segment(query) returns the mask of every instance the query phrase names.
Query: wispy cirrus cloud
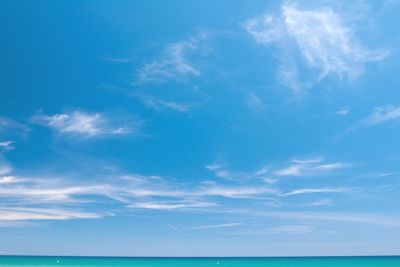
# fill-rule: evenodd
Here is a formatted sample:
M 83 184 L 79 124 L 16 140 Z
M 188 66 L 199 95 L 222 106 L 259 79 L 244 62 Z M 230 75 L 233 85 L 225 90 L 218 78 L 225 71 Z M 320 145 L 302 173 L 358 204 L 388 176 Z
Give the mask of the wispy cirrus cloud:
M 332 9 L 328 7 L 317 9 L 304 10 L 292 4 L 283 4 L 279 13 L 275 14 L 266 14 L 249 20 L 244 23 L 244 27 L 257 43 L 264 45 L 275 45 L 278 51 L 278 58 L 280 62 L 278 77 L 282 83 L 297 92 L 307 89 L 330 74 L 336 75 L 340 78 L 345 76 L 351 79 L 360 75 L 363 71 L 366 62 L 382 60 L 389 52 L 381 50 L 370 50 L 364 47 L 356 37 L 352 27 L 345 24 L 343 18 Z
M 324 193 L 341 193 L 350 191 L 350 189 L 345 187 L 336 187 L 334 188 L 328 187 L 324 188 L 308 188 L 298 189 L 281 194 L 284 196 L 289 196 L 305 194 Z
M 161 201 L 143 202 L 139 202 L 129 205 L 129 208 L 143 209 L 158 210 L 198 210 L 204 208 L 206 209 L 218 206 L 216 203 L 201 201 L 187 199 L 189 200 L 173 201 Z
M 279 211 L 277 212 L 253 212 L 258 216 L 262 216 L 274 218 L 282 218 L 299 220 L 310 221 L 326 221 L 356 223 L 364 223 L 384 226 L 391 227 L 400 227 L 400 223 L 398 217 L 392 217 L 381 215 L 374 214 L 356 213 L 358 214 L 352 213 L 330 212 L 313 212 L 291 211 Z
M 351 164 L 342 162 L 330 162 L 326 163 L 323 158 L 313 158 L 315 159 L 297 160 L 292 160 L 290 165 L 284 168 L 274 171 L 274 174 L 280 176 L 297 176 L 312 175 L 328 173 L 337 170 L 343 169 L 351 166 Z
M 280 225 L 282 226 L 271 227 L 267 229 L 266 230 L 267 233 L 276 234 L 286 234 L 293 235 L 302 234 L 306 234 L 311 232 L 312 228 L 311 226 L 303 225 Z
M 254 171 L 234 171 L 230 170 L 223 164 L 216 163 L 212 163 L 212 164 L 205 165 L 205 168 L 214 174 L 216 177 L 239 182 L 241 181 L 243 182 L 247 180 L 255 178 L 258 179 L 262 179 L 267 182 L 269 183 L 273 183 L 273 178 L 272 180 L 269 176 L 268 178 L 269 171 L 267 167 L 266 166 L 262 166 L 261 168 Z
M 201 75 L 201 71 L 192 63 L 188 57 L 189 53 L 196 51 L 201 47 L 201 42 L 208 35 L 204 32 L 196 35 L 185 40 L 169 44 L 162 53 L 160 58 L 145 64 L 141 68 L 137 70 L 136 77 L 136 82 L 140 84 L 143 83 L 147 83 L 151 82 L 162 83 L 169 81 L 173 81 L 185 79 L 189 77 Z
M 113 181 L 83 182 L 72 182 L 70 178 L 57 177 L 23 177 L 10 174 L 11 170 L 7 170 L 0 178 L 0 199 L 3 208 L 22 207 L 29 209 L 36 208 L 58 208 L 65 211 L 78 209 L 84 212 L 99 214 L 105 210 L 98 210 L 99 203 L 114 203 L 125 210 L 140 209 L 172 211 L 203 210 L 209 210 L 220 206 L 218 198 L 233 199 L 249 199 L 263 195 L 276 194 L 272 189 L 248 186 L 230 186 L 211 183 L 202 183 L 189 188 L 183 184 L 169 182 L 161 177 L 134 175 L 123 175 L 113 177 Z M 17 216 L 16 221 L 22 218 Z
M 8 207 L 6 208 L 0 207 L 0 222 L 9 221 L 21 221 L 44 220 L 57 220 L 80 219 L 91 219 L 103 217 L 100 213 L 84 212 L 78 210 L 51 208 L 14 208 Z
M 256 112 L 260 112 L 264 111 L 266 107 L 264 102 L 262 98 L 261 98 L 255 94 L 254 93 L 250 93 L 248 96 L 247 104 L 249 108 Z
M 0 117 L 0 133 L 6 133 L 10 132 L 15 133 L 21 135 L 25 135 L 29 133 L 30 129 L 28 126 L 11 119 L 3 117 Z
M 14 145 L 12 145 L 16 142 L 8 140 L 6 141 L 4 141 L 0 142 L 0 154 L 4 152 L 7 152 L 15 149 Z
M 11 172 L 12 171 L 12 167 L 6 162 L 0 158 L 0 176 L 5 175 Z
M 229 223 L 227 223 L 211 225 L 204 225 L 192 227 L 194 229 L 203 230 L 210 229 L 214 229 L 229 228 L 244 225 L 243 223 L 233 222 Z
M 349 108 L 343 108 L 339 110 L 335 113 L 335 114 L 339 116 L 345 116 L 349 114 L 350 110 Z
M 143 96 L 138 96 L 141 101 L 145 105 L 152 108 L 157 111 L 161 111 L 165 109 L 168 109 L 180 112 L 185 112 L 189 110 L 191 106 L 191 105 L 183 103 L 178 103 L 178 102 L 162 100 L 151 96 L 145 95 L 141 95 Z
M 347 192 L 349 188 L 341 187 L 305 187 L 291 184 L 292 191 L 289 191 L 279 183 L 270 183 L 265 181 L 266 177 L 276 177 L 275 168 L 263 166 L 253 172 L 233 172 L 226 170 L 229 176 L 235 179 L 211 180 L 204 180 L 189 184 L 184 180 L 151 175 L 123 174 L 112 170 L 106 174 L 98 173 L 92 173 L 94 179 L 81 180 L 74 177 L 65 177 L 58 175 L 19 175 L 10 166 L 2 171 L 0 177 L 0 200 L 4 209 L 11 209 L 15 207 L 30 209 L 58 209 L 72 214 L 76 212 L 100 217 L 112 214 L 111 210 L 104 209 L 104 204 L 109 204 L 125 212 L 147 210 L 163 212 L 184 212 L 188 211 L 205 212 L 218 212 L 239 205 L 246 205 L 251 202 L 254 207 L 265 208 L 266 204 L 270 206 L 280 207 L 280 205 L 271 205 L 265 202 L 272 199 L 290 200 L 290 196 L 306 194 L 316 195 Z M 291 163 L 302 166 L 295 175 L 303 175 L 334 170 L 339 166 L 332 163 L 326 163 L 320 158 L 315 159 L 295 160 Z M 214 173 L 215 178 L 221 178 L 219 172 L 225 168 L 220 164 L 210 164 L 205 167 Z M 16 213 L 7 213 L 7 220 L 12 222 L 10 214 L 16 214 L 15 221 L 23 220 L 24 217 L 29 222 L 29 216 L 21 217 Z M 33 220 L 60 218 L 56 213 L 53 217 L 42 216 L 40 212 Z M 71 219 L 85 217 L 71 215 L 62 218 Z M 240 179 L 240 175 L 244 175 L 244 179 Z
M 12 144 L 15 142 L 11 141 L 3 141 L 5 142 L 0 142 L 0 177 L 9 173 L 12 171 L 12 167 L 5 158 L 4 155 L 4 153 L 8 152 L 14 149 L 14 147 Z M 1 183 L 1 178 L 0 180 L 0 185 Z
M 112 135 L 120 135 L 133 133 L 138 130 L 139 122 L 134 120 L 125 124 L 120 123 L 120 119 L 108 117 L 104 114 L 98 113 L 90 113 L 76 110 L 71 112 L 51 115 L 38 114 L 31 118 L 31 122 L 37 124 L 45 126 L 54 130 L 61 135 L 67 135 L 81 137 L 94 137 Z
M 331 199 L 327 198 L 322 198 L 324 199 L 321 199 L 307 203 L 306 203 L 301 206 L 308 207 L 314 207 L 327 206 L 331 206 L 333 205 L 333 201 Z
M 388 106 L 386 107 L 376 107 L 371 115 L 360 121 L 360 125 L 369 126 L 376 125 L 392 121 L 400 120 L 400 107 L 394 106 Z

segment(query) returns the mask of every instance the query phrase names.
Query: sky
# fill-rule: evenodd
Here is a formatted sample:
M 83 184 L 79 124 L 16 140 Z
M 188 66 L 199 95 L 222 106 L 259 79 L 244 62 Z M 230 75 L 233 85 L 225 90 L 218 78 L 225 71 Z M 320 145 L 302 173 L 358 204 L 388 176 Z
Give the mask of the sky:
M 399 1 L 353 1 L 345 3 L 334 1 L 160 1 L 89 1 L 18 1 L 1 2 L 0 29 L 3 37 L 0 43 L 1 67 L 0 106 L 0 254 L 33 255 L 188 256 L 372 255 L 400 254 L 400 86 L 400 66 Z

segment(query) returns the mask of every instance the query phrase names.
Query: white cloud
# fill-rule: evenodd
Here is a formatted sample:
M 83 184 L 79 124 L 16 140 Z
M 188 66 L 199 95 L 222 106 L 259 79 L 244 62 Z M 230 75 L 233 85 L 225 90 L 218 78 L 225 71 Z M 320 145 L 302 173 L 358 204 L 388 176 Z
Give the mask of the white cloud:
M 199 209 L 206 208 L 215 207 L 218 205 L 216 204 L 211 202 L 193 201 L 185 201 L 173 202 L 162 201 L 158 202 L 139 202 L 129 205 L 130 208 L 152 209 L 159 210 L 180 210 Z
M 11 172 L 12 170 L 11 166 L 9 164 L 3 163 L 0 161 L 0 176 L 5 175 Z
M 4 185 L 11 184 L 21 183 L 27 180 L 19 178 L 17 178 L 13 176 L 2 176 L 4 177 L 0 177 L 0 185 Z M 0 171 L 0 175 L 2 175 L 1 173 Z
M 0 177 L 9 173 L 12 171 L 12 167 L 4 158 L 1 154 L 1 152 L 0 154 Z M 1 150 L 0 153 L 1 151 L 2 152 Z
M 207 229 L 213 229 L 228 228 L 232 227 L 239 226 L 243 225 L 243 223 L 231 222 L 233 223 L 228 223 L 212 225 L 205 225 L 193 227 L 193 229 L 198 229 L 202 230 Z
M 255 171 L 232 171 L 228 169 L 225 165 L 216 163 L 212 163 L 214 164 L 205 165 L 205 168 L 214 174 L 216 177 L 238 182 L 243 182 L 247 180 L 254 179 L 266 181 L 267 180 L 273 181 L 270 177 L 266 177 L 268 170 L 267 166 L 263 166 L 259 169 Z
M 267 231 L 268 233 L 277 234 L 305 234 L 311 232 L 311 228 L 310 226 L 298 225 L 281 225 L 283 226 L 272 227 L 268 228 Z
M 51 175 L 45 176 L 21 176 L 14 173 L 10 174 L 11 169 L 5 170 L 0 176 L 0 200 L 4 209 L 19 207 L 28 209 L 41 208 L 55 208 L 65 211 L 94 214 L 103 215 L 110 203 L 119 210 L 127 211 L 134 210 L 138 212 L 142 210 L 162 210 L 166 212 L 182 212 L 186 211 L 209 212 L 218 212 L 238 204 L 253 203 L 264 209 L 267 205 L 277 207 L 280 203 L 273 199 L 268 203 L 271 197 L 278 197 L 305 194 L 329 193 L 344 192 L 345 188 L 301 188 L 286 192 L 274 181 L 267 185 L 264 180 L 275 171 L 264 166 L 255 171 L 246 173 L 233 173 L 234 177 L 239 177 L 239 174 L 250 179 L 246 180 L 205 181 L 188 183 L 183 180 L 176 180 L 170 177 L 150 176 L 131 174 L 122 174 L 111 169 L 106 174 L 94 173 L 92 179 L 79 180 L 75 177 L 63 177 Z M 322 159 L 293 160 L 291 164 L 301 166 L 297 174 L 323 173 L 342 166 L 337 163 L 324 163 Z M 223 166 L 218 164 L 210 164 L 205 167 L 217 175 Z M 33 213 L 33 220 L 47 217 L 41 213 Z M 52 214 L 52 218 L 56 219 L 62 215 Z M 64 217 L 66 219 L 73 218 L 73 215 Z M 30 216 L 26 215 L 28 221 Z
M 343 116 L 345 116 L 349 114 L 350 110 L 351 109 L 345 108 L 343 108 L 339 110 L 336 112 L 336 115 Z
M 387 55 L 387 51 L 375 51 L 364 48 L 358 40 L 350 27 L 345 25 L 342 18 L 330 8 L 325 8 L 309 10 L 302 10 L 291 4 L 284 4 L 279 14 L 270 15 L 266 14 L 260 17 L 251 19 L 245 22 L 244 27 L 257 43 L 266 45 L 273 44 L 278 48 L 279 54 L 280 66 L 278 75 L 283 83 L 296 91 L 307 88 L 330 74 L 334 74 L 341 78 L 345 75 L 349 78 L 354 78 L 361 74 L 365 63 L 369 61 L 375 61 L 383 59 Z
M 0 152 L 5 152 L 10 151 L 15 149 L 14 145 L 13 147 L 14 141 L 2 141 L 4 142 L 0 142 Z
M 375 125 L 383 123 L 400 119 L 400 107 L 390 106 L 386 107 L 376 107 L 373 113 L 368 117 L 361 121 L 361 125 Z
M 118 118 L 107 118 L 104 114 L 96 113 L 88 113 L 80 111 L 71 111 L 73 112 L 51 115 L 36 115 L 31 118 L 32 122 L 46 126 L 55 130 L 59 133 L 65 135 L 69 135 L 87 137 L 93 137 L 105 135 L 118 135 L 132 133 L 135 129 L 133 128 L 139 124 L 130 123 L 129 125 L 115 125 L 114 121 L 118 121 Z
M 257 186 L 228 186 L 208 182 L 194 185 L 189 188 L 184 184 L 171 182 L 161 177 L 134 175 L 125 175 L 113 177 L 113 182 L 72 182 L 69 178 L 39 177 L 22 177 L 10 175 L 0 177 L 0 202 L 4 203 L 5 207 L 15 207 L 34 208 L 52 206 L 68 211 L 74 207 L 81 207 L 86 213 L 86 209 L 92 209 L 96 206 L 100 207 L 103 205 L 90 205 L 90 203 L 96 204 L 112 202 L 126 209 L 141 209 L 175 211 L 185 211 L 192 210 L 205 211 L 219 207 L 221 198 L 250 199 L 272 194 L 278 195 L 277 191 L 269 188 Z
M 137 82 L 140 83 L 156 82 L 161 83 L 168 81 L 181 80 L 188 77 L 201 75 L 201 73 L 190 61 L 187 56 L 191 52 L 198 50 L 200 47 L 200 43 L 206 36 L 205 32 L 185 40 L 170 44 L 163 52 L 162 56 L 158 59 L 149 63 L 145 64 L 142 68 L 137 71 Z
M 217 170 L 223 168 L 223 165 L 217 164 L 208 164 L 210 165 L 206 165 L 205 168 L 211 171 Z
M 322 158 L 315 158 L 317 159 L 303 160 L 292 160 L 291 164 L 287 167 L 275 171 L 274 174 L 280 176 L 296 176 L 313 175 L 327 173 L 337 170 L 349 167 L 351 165 L 343 162 L 324 163 Z
M 333 201 L 331 199 L 327 198 L 324 198 L 322 199 L 308 203 L 307 203 L 301 206 L 310 207 L 314 207 L 327 206 L 331 206 L 333 205 Z
M 212 183 L 208 183 L 206 188 L 199 190 L 193 194 L 197 195 L 210 196 L 216 196 L 228 198 L 251 198 L 264 195 L 275 195 L 279 193 L 277 190 L 263 186 L 229 186 L 219 185 Z
M 274 218 L 282 218 L 298 220 L 309 221 L 335 221 L 353 223 L 365 223 L 384 226 L 393 227 L 400 227 L 400 222 L 399 218 L 394 217 L 390 217 L 379 215 L 373 214 L 351 213 L 327 212 L 307 212 L 287 211 L 267 212 L 263 212 L 241 211 L 247 213 L 257 216 L 262 216 Z
M 138 98 L 140 98 L 144 105 L 145 105 L 157 111 L 161 111 L 163 109 L 167 109 L 174 110 L 180 112 L 185 112 L 189 110 L 191 105 L 179 103 L 171 101 L 166 101 L 149 96 L 141 96 Z
M 48 208 L 6 208 L 0 207 L 0 221 L 15 221 L 38 220 L 56 220 L 79 219 L 86 219 L 99 218 L 103 216 L 101 214 L 86 212 L 82 212 L 78 210 L 71 210 Z
M 29 127 L 25 125 L 10 119 L 6 118 L 0 117 L 0 132 L 16 132 L 22 135 L 26 135 L 30 130 L 30 128 Z
M 330 188 L 326 187 L 328 188 L 310 188 L 298 189 L 285 193 L 282 194 L 282 196 L 287 196 L 303 194 L 325 193 L 337 193 L 348 192 L 349 190 L 349 189 L 344 187 Z

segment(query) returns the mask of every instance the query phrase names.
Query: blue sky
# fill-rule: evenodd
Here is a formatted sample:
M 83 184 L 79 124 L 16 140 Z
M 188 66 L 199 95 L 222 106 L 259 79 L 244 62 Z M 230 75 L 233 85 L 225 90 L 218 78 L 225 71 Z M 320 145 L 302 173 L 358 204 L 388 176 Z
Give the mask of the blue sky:
M 346 5 L 332 1 L 272 1 L 218 1 L 214 3 L 198 1 L 7 1 L 2 3 L 0 28 L 4 38 L 0 44 L 1 62 L 0 135 L 0 254 L 186 256 L 352 255 L 400 254 L 400 215 L 399 211 L 400 167 L 400 98 L 399 53 L 400 37 L 398 33 L 400 2 L 388 1 L 355 1 Z

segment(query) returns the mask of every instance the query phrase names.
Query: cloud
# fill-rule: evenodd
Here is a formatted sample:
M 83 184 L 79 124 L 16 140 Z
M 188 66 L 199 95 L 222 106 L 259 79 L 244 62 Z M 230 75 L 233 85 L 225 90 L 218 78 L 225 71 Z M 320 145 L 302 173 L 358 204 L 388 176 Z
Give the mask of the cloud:
M 265 104 L 263 100 L 258 96 L 252 93 L 250 93 L 248 97 L 247 104 L 249 108 L 256 112 L 260 112 L 265 110 Z
M 233 186 L 217 185 L 213 183 L 207 183 L 207 187 L 192 193 L 196 195 L 225 197 L 226 198 L 251 198 L 264 195 L 276 195 L 280 193 L 277 190 L 263 186 Z
M 234 174 L 226 169 L 224 165 L 218 164 L 208 164 L 210 165 L 206 165 L 205 168 L 213 173 L 216 177 L 229 179 L 233 179 L 233 178 L 238 176 L 238 174 Z M 241 174 L 240 176 L 242 176 Z
M 7 152 L 14 150 L 15 148 L 13 145 L 14 141 L 2 141 L 4 142 L 0 142 L 0 185 L 1 183 L 1 176 L 6 175 L 11 172 L 12 172 L 12 167 L 4 157 L 4 154 Z
M 31 118 L 31 122 L 48 127 L 53 129 L 62 135 L 68 135 L 84 137 L 93 137 L 109 135 L 119 135 L 133 133 L 138 126 L 138 122 L 132 122 L 128 125 L 116 124 L 116 120 L 118 123 L 118 118 L 109 118 L 103 114 L 99 113 L 88 113 L 76 110 L 69 113 L 65 113 L 52 115 L 36 115 Z
M 327 206 L 331 206 L 333 205 L 333 201 L 331 199 L 327 198 L 324 198 L 322 199 L 308 203 L 302 205 L 302 206 L 307 207 L 312 207 Z
M 193 227 L 193 229 L 205 230 L 206 229 L 216 229 L 225 228 L 229 228 L 237 226 L 240 226 L 244 224 L 242 223 L 234 222 L 232 223 L 228 223 L 213 225 L 205 225 Z
M 278 50 L 278 56 L 280 63 L 278 76 L 283 84 L 298 92 L 311 86 L 331 74 L 341 78 L 345 76 L 351 79 L 360 75 L 363 71 L 365 62 L 381 60 L 387 56 L 388 51 L 377 51 L 366 49 L 355 36 L 350 26 L 345 25 L 340 15 L 330 8 L 303 10 L 292 4 L 284 4 L 281 8 L 281 12 L 277 14 L 265 14 L 260 17 L 250 19 L 244 23 L 244 27 L 257 43 L 264 45 L 274 45 Z
M 1 161 L 1 158 L 0 160 L 0 176 L 5 175 L 11 172 L 12 171 L 12 167 L 8 164 L 4 162 Z
M 286 218 L 290 218 L 299 220 L 322 221 L 334 221 L 356 223 L 366 223 L 385 226 L 394 227 L 400 227 L 400 221 L 395 218 L 372 214 L 359 214 L 327 212 L 276 212 L 274 213 L 266 214 L 264 215 L 275 217 Z
M 100 58 L 100 60 L 113 63 L 129 63 L 131 60 L 131 58 L 127 57 L 104 57 Z
M 167 101 L 155 98 L 156 97 L 141 95 L 143 96 L 139 96 L 143 104 L 157 111 L 160 111 L 164 109 L 168 109 L 180 112 L 186 112 L 190 109 L 190 105 L 186 104 L 179 103 L 172 101 Z
M 158 210 L 188 210 L 192 209 L 196 210 L 198 209 L 214 207 L 219 206 L 216 204 L 211 202 L 193 201 L 171 201 L 169 202 L 165 201 L 162 201 L 158 202 L 139 202 L 129 205 L 130 208 L 151 209 Z
M 285 193 L 282 194 L 282 196 L 288 196 L 304 194 L 324 193 L 337 193 L 348 192 L 349 190 L 348 188 L 342 187 L 339 187 L 335 188 L 310 188 L 298 189 Z
M 168 226 L 169 227 L 175 231 L 176 232 L 187 237 L 189 237 L 191 236 L 187 233 L 183 231 L 175 226 L 171 224 L 167 224 Z
M 267 233 L 278 234 L 291 234 L 289 235 L 298 234 L 305 234 L 311 232 L 311 228 L 310 226 L 298 225 L 281 225 L 283 226 L 271 227 L 267 229 Z
M 29 127 L 25 125 L 10 119 L 2 117 L 0 117 L 0 133 L 9 132 L 15 132 L 22 135 L 26 135 L 30 130 L 30 128 Z
M 26 179 L 17 178 L 13 176 L 2 176 L 4 177 L 0 177 L 0 185 L 4 185 L 11 184 L 21 183 L 26 181 Z
M 317 159 L 301 160 L 292 160 L 290 165 L 284 168 L 276 170 L 273 174 L 280 176 L 298 176 L 313 175 L 322 174 L 352 166 L 349 164 L 341 162 L 325 163 L 323 158 L 315 158 Z
M 374 125 L 380 124 L 400 119 L 400 107 L 393 106 L 390 106 L 386 107 L 376 107 L 373 113 L 369 116 L 361 121 L 360 124 L 365 126 Z
M 116 176 L 110 181 L 84 182 L 65 177 L 42 177 L 38 176 L 22 177 L 8 174 L 9 170 L 7 170 L 7 176 L 0 176 L 0 200 L 5 208 L 21 207 L 30 208 L 56 207 L 66 211 L 78 208 L 84 212 L 99 214 L 98 209 L 103 212 L 101 203 L 113 203 L 125 210 L 140 209 L 174 211 L 207 210 L 214 209 L 220 206 L 216 198 L 247 199 L 272 194 L 279 194 L 272 189 L 255 186 L 231 186 L 205 182 L 188 188 L 186 184 L 173 183 L 161 177 L 153 176 L 129 175 Z
M 262 166 L 260 169 L 253 171 L 232 171 L 228 169 L 225 165 L 216 163 L 212 163 L 214 164 L 205 165 L 205 168 L 214 174 L 216 177 L 237 182 L 243 182 L 247 180 L 254 179 L 272 182 L 274 180 L 269 177 L 265 177 L 268 173 L 268 169 L 266 166 Z
M 345 116 L 349 114 L 350 110 L 351 109 L 345 108 L 343 108 L 339 110 L 336 112 L 336 115 L 343 116 Z
M 12 145 L 16 142 L 12 141 L 2 141 L 4 142 L 0 142 L 0 154 L 4 152 L 7 152 L 15 149 L 16 148 Z
M 2 152 L 6 152 L 8 151 L 7 149 L 1 150 L 1 146 L 0 148 L 0 177 L 9 173 L 12 171 L 12 167 L 4 157 L 2 154 L 4 153 Z
M 156 210 L 166 212 L 185 212 L 189 211 L 204 212 L 221 212 L 230 208 L 251 203 L 263 211 L 267 205 L 276 207 L 280 205 L 275 199 L 268 203 L 272 196 L 274 198 L 304 194 L 334 193 L 345 192 L 347 188 L 339 187 L 304 188 L 293 187 L 292 191 L 283 190 L 280 183 L 266 184 L 264 180 L 275 172 L 273 168 L 264 166 L 251 172 L 231 172 L 233 176 L 238 179 L 209 181 L 211 180 L 188 183 L 184 180 L 151 175 L 142 175 L 126 173 L 122 174 L 118 171 L 110 169 L 107 173 L 95 172 L 90 179 L 83 180 L 73 176 L 47 175 L 18 175 L 16 170 L 4 169 L 0 176 L 0 200 L 3 208 L 9 211 L 16 207 L 27 209 L 55 209 L 78 214 L 90 214 L 98 216 L 107 216 L 111 210 L 106 210 L 110 207 L 123 212 L 140 212 L 144 210 Z M 292 160 L 291 164 L 301 166 L 297 173 L 303 175 L 313 173 L 319 173 L 338 168 L 334 163 L 326 163 L 320 158 L 301 160 Z M 40 213 L 31 213 L 37 215 L 26 215 L 25 217 L 13 210 L 12 214 L 16 215 L 16 221 L 25 218 L 35 220 L 56 218 L 74 219 L 72 215 L 63 217 L 59 214 L 53 214 L 49 217 Z M 223 166 L 219 164 L 205 165 L 216 177 Z M 239 179 L 239 173 L 244 176 L 247 180 Z M 228 227 L 228 225 L 220 225 L 220 227 Z
M 160 58 L 149 63 L 147 63 L 138 70 L 136 80 L 139 84 L 152 82 L 163 83 L 169 81 L 181 80 L 188 77 L 201 75 L 200 69 L 199 71 L 188 58 L 188 53 L 196 51 L 200 48 L 200 43 L 206 36 L 205 32 L 185 40 L 169 44 L 163 52 Z
M 85 212 L 69 210 L 49 208 L 6 208 L 0 207 L 0 222 L 7 221 L 16 221 L 39 220 L 57 220 L 80 219 L 88 219 L 99 218 L 103 216 L 101 214 Z

